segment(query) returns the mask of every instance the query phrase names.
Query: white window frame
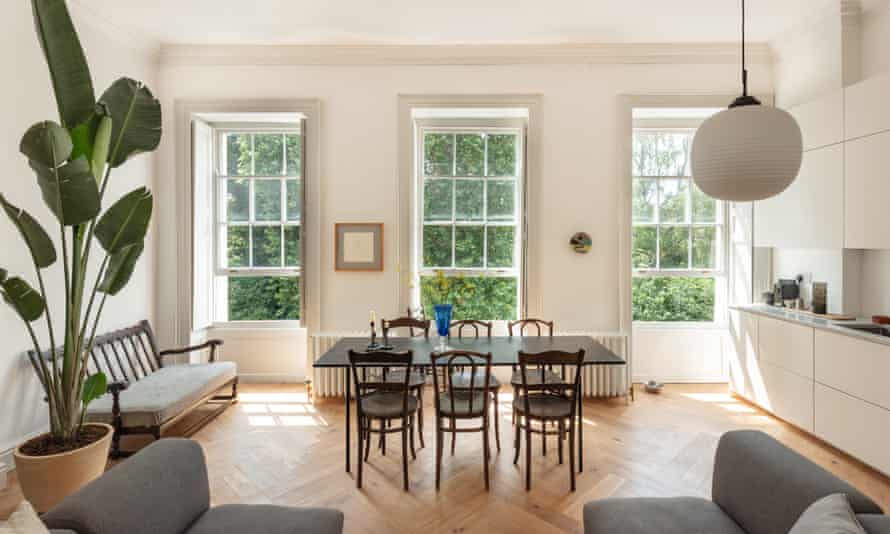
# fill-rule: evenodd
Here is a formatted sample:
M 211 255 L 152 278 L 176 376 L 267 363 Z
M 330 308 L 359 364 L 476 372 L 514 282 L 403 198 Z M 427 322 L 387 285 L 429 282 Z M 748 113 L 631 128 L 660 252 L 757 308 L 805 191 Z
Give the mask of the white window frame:
M 650 180 L 656 183 L 655 222 L 636 222 L 631 215 L 631 254 L 633 250 L 633 237 L 635 228 L 654 228 L 656 232 L 655 268 L 635 268 L 631 260 L 632 278 L 661 278 L 666 277 L 689 278 L 713 278 L 715 282 L 714 321 L 633 321 L 634 324 L 651 325 L 655 326 L 662 325 L 669 328 L 688 326 L 693 328 L 706 327 L 719 327 L 726 322 L 726 304 L 728 296 L 728 250 L 729 210 L 728 203 L 717 200 L 716 223 L 697 223 L 692 220 L 692 191 L 693 179 L 691 174 L 680 176 L 638 176 L 633 174 L 633 167 L 631 164 L 631 181 Z M 660 267 L 661 255 L 661 228 L 689 228 L 689 235 L 687 249 L 687 268 L 664 268 Z M 686 212 L 684 222 L 662 222 L 660 213 L 661 199 L 661 189 L 660 182 L 668 180 L 682 180 L 690 183 L 686 188 Z M 694 228 L 717 228 L 716 268 L 693 268 Z M 680 126 L 668 121 L 667 125 L 659 126 L 655 120 L 640 121 L 646 125 L 635 125 L 632 130 L 633 137 L 639 132 L 694 132 L 698 127 L 686 125 Z
M 302 278 L 305 249 L 304 221 L 306 208 L 305 159 L 306 150 L 304 133 L 299 126 L 283 126 L 279 123 L 273 124 L 249 123 L 212 124 L 214 131 L 213 156 L 213 205 L 214 235 L 213 239 L 214 291 L 214 317 L 220 317 L 224 311 L 228 317 L 228 296 L 227 289 L 228 279 L 232 277 L 285 277 Z M 261 176 L 255 174 L 255 160 L 251 163 L 254 167 L 250 175 L 227 175 L 227 155 L 226 136 L 230 134 L 296 134 L 301 136 L 301 151 L 300 174 L 287 175 L 287 151 L 286 141 L 282 146 L 283 175 L 278 176 Z M 281 267 L 253 267 L 253 227 L 281 226 Z M 277 221 L 255 221 L 254 190 L 255 182 L 264 181 L 280 181 L 281 193 L 281 218 Z M 227 214 L 224 195 L 224 184 L 227 179 L 245 180 L 249 183 L 248 200 L 249 204 L 247 221 L 230 222 L 226 220 Z M 248 227 L 248 249 L 249 265 L 244 267 L 230 267 L 226 265 L 227 243 L 227 231 L 228 227 Z M 214 326 L 237 327 L 299 327 L 302 320 L 213 320 Z M 285 234 L 288 227 L 300 229 L 300 249 L 299 266 L 285 266 Z M 295 181 L 300 184 L 301 198 L 300 220 L 296 221 L 287 219 L 287 181 Z M 304 297 L 302 289 L 304 285 L 301 280 L 301 302 Z
M 516 318 L 522 318 L 525 307 L 525 271 L 527 263 L 527 221 L 526 206 L 527 184 L 526 160 L 527 126 L 526 121 L 521 119 L 489 118 L 485 119 L 414 119 L 415 136 L 413 148 L 415 164 L 414 234 L 416 241 L 413 246 L 412 272 L 416 273 L 411 298 L 412 308 L 421 307 L 420 278 L 441 271 L 447 276 L 480 276 L 517 278 L 517 301 Z M 426 177 L 424 165 L 424 140 L 427 133 L 464 134 L 486 134 L 509 133 L 517 136 L 516 159 L 517 171 L 513 177 L 487 176 L 488 162 L 487 143 L 483 155 L 483 171 L 481 176 Z M 427 267 L 423 265 L 423 237 L 425 225 L 447 226 L 455 229 L 462 226 L 481 226 L 485 228 L 502 226 L 515 228 L 514 243 L 514 264 L 513 268 L 493 267 L 457 267 L 455 253 L 456 230 L 452 232 L 452 266 L 448 268 L 442 267 Z M 457 221 L 456 216 L 456 186 L 452 190 L 452 219 L 448 220 L 424 222 L 424 189 L 427 178 L 434 180 L 465 180 L 480 181 L 513 179 L 515 184 L 514 193 L 515 219 L 511 222 L 487 219 L 487 186 L 483 190 L 483 216 L 481 220 L 471 221 Z M 483 265 L 487 265 L 487 231 L 483 231 Z M 452 169 L 456 171 L 457 149 L 453 152 Z M 507 323 L 503 319 L 495 323 Z M 475 318 L 481 320 L 490 320 L 487 318 Z

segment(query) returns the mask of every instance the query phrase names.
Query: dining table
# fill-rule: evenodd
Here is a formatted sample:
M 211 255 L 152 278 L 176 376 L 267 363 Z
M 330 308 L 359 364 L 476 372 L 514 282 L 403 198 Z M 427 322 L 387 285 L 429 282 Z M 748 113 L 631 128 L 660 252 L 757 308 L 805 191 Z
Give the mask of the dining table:
M 627 361 L 589 336 L 577 335 L 558 336 L 522 336 L 449 338 L 443 347 L 442 338 L 430 339 L 423 337 L 392 337 L 387 340 L 390 351 L 400 352 L 409 350 L 413 353 L 412 368 L 427 368 L 431 366 L 430 354 L 450 350 L 464 350 L 492 354 L 492 367 L 518 366 L 518 352 L 535 353 L 550 351 L 576 352 L 584 349 L 583 366 L 597 366 L 626 365 Z M 341 339 L 313 363 L 313 367 L 324 369 L 345 369 L 345 462 L 346 472 L 350 472 L 351 408 L 351 378 L 348 351 L 367 352 L 369 347 L 369 337 L 347 337 Z M 578 445 L 578 472 L 583 471 L 583 431 L 577 433 Z M 579 425 L 583 424 L 582 412 L 583 388 L 577 395 L 577 414 Z M 579 387 L 584 388 L 582 379 Z

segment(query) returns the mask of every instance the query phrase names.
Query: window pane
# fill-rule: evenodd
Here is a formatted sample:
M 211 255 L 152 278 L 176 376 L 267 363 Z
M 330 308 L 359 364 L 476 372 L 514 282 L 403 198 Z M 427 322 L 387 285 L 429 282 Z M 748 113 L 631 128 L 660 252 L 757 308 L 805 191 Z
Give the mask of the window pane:
M 633 278 L 633 321 L 689 321 L 710 322 L 714 320 L 715 280 L 711 278 L 655 277 L 651 278 Z
M 456 220 L 482 220 L 483 216 L 484 181 L 480 180 L 455 180 Z
M 700 223 L 717 223 L 717 200 L 708 196 L 700 190 L 696 184 L 692 182 L 691 186 L 692 212 L 693 222 Z
M 425 225 L 423 232 L 423 267 L 452 267 L 452 227 L 448 226 L 439 226 Z
M 301 231 L 300 227 L 294 226 L 285 226 L 285 267 L 296 267 L 300 265 L 301 241 Z
M 514 277 L 450 277 L 451 289 L 444 296 L 436 288 L 433 276 L 422 276 L 420 282 L 422 304 L 428 317 L 433 317 L 433 305 L 448 299 L 454 306 L 454 320 L 474 319 L 491 321 L 496 320 L 513 320 L 517 319 L 518 299 L 518 279 Z
M 248 180 L 240 179 L 230 179 L 226 181 L 226 201 L 227 221 L 247 221 L 249 217 L 249 184 Z
M 656 222 L 655 216 L 657 203 L 657 181 L 646 179 L 634 179 L 632 192 L 633 214 L 633 222 L 652 223 Z
M 286 184 L 287 192 L 287 196 L 286 200 L 287 206 L 287 221 L 298 221 L 301 219 L 302 201 L 302 182 L 299 180 L 288 180 Z
M 255 161 L 255 174 L 259 176 L 277 176 L 283 174 L 283 165 L 284 153 L 283 148 L 284 138 L 283 134 L 257 134 L 254 139 Z
M 229 277 L 228 282 L 228 317 L 230 321 L 291 320 L 298 320 L 300 316 L 300 277 Z
M 301 150 L 302 136 L 298 134 L 288 134 L 286 137 L 286 162 L 287 170 L 286 174 L 289 176 L 301 176 L 302 170 L 301 166 L 302 162 L 301 160 L 302 154 Z
M 665 223 L 687 222 L 686 212 L 688 185 L 688 180 L 672 179 L 664 179 L 659 181 L 659 186 L 660 196 L 659 203 L 660 209 L 659 213 L 660 217 L 660 222 Z
M 692 132 L 660 132 L 634 131 L 632 165 L 634 176 L 690 176 L 690 152 L 692 141 Z
M 633 227 L 632 262 L 634 269 L 653 269 L 656 267 L 657 235 L 656 227 Z
M 427 179 L 424 184 L 424 221 L 433 221 L 452 220 L 453 184 L 453 180 L 443 180 L 439 179 L 435 180 Z
M 699 227 L 692 230 L 693 234 L 692 267 L 696 269 L 717 269 L 717 239 L 718 231 L 716 227 Z
M 482 135 L 478 134 L 458 134 L 456 137 L 456 176 L 482 176 L 484 164 L 484 140 Z
M 461 226 L 455 228 L 455 263 L 456 267 L 468 268 L 471 267 L 483 267 L 484 231 L 484 226 Z
M 454 135 L 450 134 L 426 134 L 424 138 L 424 173 L 428 176 L 453 176 Z
M 276 225 L 274 226 L 257 226 L 253 227 L 253 267 L 281 267 L 281 226 Z
M 242 267 L 249 267 L 249 228 L 246 226 L 236 226 L 238 227 L 229 226 L 227 229 L 227 266 L 231 268 Z
M 488 176 L 515 176 L 516 172 L 516 136 L 512 134 L 494 134 L 487 136 L 488 150 Z
M 660 269 L 689 269 L 689 227 L 662 227 L 660 230 Z
M 255 221 L 281 221 L 281 182 L 278 180 L 254 180 L 254 199 Z
M 511 226 L 491 226 L 487 228 L 487 267 L 492 268 L 511 268 L 514 264 L 514 250 L 515 228 Z
M 487 207 L 488 211 L 487 216 L 488 220 L 514 220 L 516 216 L 515 211 L 515 182 L 512 180 L 489 180 L 487 183 Z
M 243 176 L 252 174 L 252 156 L 250 134 L 226 134 L 226 144 L 227 160 L 226 164 L 227 174 L 233 176 Z

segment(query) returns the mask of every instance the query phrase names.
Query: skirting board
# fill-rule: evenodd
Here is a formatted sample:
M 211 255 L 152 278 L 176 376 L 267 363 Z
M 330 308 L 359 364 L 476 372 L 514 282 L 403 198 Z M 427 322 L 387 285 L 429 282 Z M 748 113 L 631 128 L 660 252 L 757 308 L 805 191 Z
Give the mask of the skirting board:
M 239 373 L 238 377 L 239 383 L 244 384 L 300 384 L 305 383 L 307 377 L 288 374 L 247 374 Z

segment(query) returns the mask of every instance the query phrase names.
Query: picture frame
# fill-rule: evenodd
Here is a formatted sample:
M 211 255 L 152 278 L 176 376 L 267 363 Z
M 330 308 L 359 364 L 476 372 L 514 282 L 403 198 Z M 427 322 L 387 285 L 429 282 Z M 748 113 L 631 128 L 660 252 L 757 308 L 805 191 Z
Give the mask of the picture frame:
M 383 248 L 384 238 L 384 223 L 335 223 L 335 271 L 370 272 L 379 272 L 384 270 Z

